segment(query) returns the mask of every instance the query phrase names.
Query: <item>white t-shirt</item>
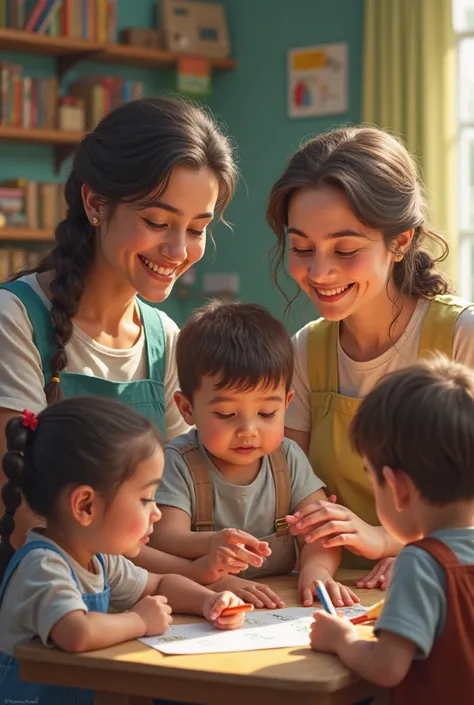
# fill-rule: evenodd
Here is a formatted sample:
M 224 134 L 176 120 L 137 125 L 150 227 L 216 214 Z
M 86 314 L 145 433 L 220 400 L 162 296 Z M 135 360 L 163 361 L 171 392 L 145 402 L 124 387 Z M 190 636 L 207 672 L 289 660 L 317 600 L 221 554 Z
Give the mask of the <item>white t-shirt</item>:
M 0 651 L 12 656 L 15 646 L 39 637 L 44 644 L 48 645 L 50 631 L 60 619 L 74 611 L 89 611 L 82 598 L 81 593 L 100 593 L 104 588 L 104 573 L 101 565 L 97 558 L 93 557 L 94 574 L 87 570 L 68 555 L 68 562 L 55 552 L 42 548 L 37 548 L 30 551 L 23 559 L 13 573 L 7 585 L 0 607 Z M 147 584 L 148 572 L 134 564 L 124 556 L 103 555 L 110 589 L 110 607 L 120 612 L 130 609 L 140 598 Z M 64 550 L 38 532 L 30 530 L 27 535 L 27 541 L 42 540 L 56 547 L 65 555 Z M 80 586 L 76 585 L 71 573 L 70 566 L 74 571 Z
M 44 379 L 40 354 L 33 341 L 33 329 L 25 308 L 21 301 L 9 291 L 0 288 L 0 408 L 21 412 L 25 407 L 38 414 L 47 405 L 44 389 Z M 147 378 L 147 360 L 144 331 L 143 327 L 139 338 L 130 349 L 113 349 L 99 343 L 73 324 L 73 334 L 67 345 L 68 362 L 65 372 L 85 374 L 118 382 L 128 382 Z M 179 328 L 164 312 L 159 311 L 166 339 L 166 370 L 163 382 L 165 393 L 165 418 L 168 440 L 190 429 L 180 415 L 173 398 L 178 386 L 177 371 L 175 361 L 175 347 Z M 47 308 L 51 309 L 51 304 L 39 285 L 35 273 L 19 278 L 37 293 Z
M 339 393 L 352 398 L 364 398 L 382 376 L 410 365 L 419 360 L 418 352 L 422 328 L 429 304 L 429 300 L 421 298 L 418 302 L 414 312 L 404 332 L 396 344 L 380 356 L 369 361 L 359 362 L 352 360 L 343 350 L 338 339 L 337 353 Z M 293 387 L 295 395 L 286 413 L 286 426 L 294 430 L 311 432 L 311 385 L 308 366 L 308 355 L 307 344 L 309 323 L 294 335 L 293 340 L 295 355 L 295 367 L 293 379 Z M 455 325 L 453 341 L 453 359 L 474 368 L 474 305 L 461 313 Z

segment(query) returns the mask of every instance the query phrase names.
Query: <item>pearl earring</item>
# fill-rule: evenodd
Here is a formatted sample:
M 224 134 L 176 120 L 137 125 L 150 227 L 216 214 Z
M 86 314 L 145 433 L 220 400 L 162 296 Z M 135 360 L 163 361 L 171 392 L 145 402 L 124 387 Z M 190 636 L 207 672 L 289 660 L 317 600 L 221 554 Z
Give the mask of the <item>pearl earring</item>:
M 93 216 L 91 220 L 92 224 L 92 225 L 97 226 L 99 223 L 99 218 L 97 216 Z

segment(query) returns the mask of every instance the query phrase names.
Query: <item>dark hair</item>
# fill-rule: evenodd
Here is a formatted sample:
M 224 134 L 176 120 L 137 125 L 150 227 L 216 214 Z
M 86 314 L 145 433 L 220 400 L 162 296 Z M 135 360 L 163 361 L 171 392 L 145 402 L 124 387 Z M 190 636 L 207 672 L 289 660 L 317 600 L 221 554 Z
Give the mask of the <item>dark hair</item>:
M 272 274 L 277 287 L 284 293 L 278 282 L 278 274 L 284 263 L 287 239 L 288 211 L 291 198 L 296 191 L 303 188 L 333 187 L 343 192 L 355 216 L 366 226 L 382 232 L 387 249 L 394 251 L 396 238 L 403 232 L 414 229 L 414 237 L 403 259 L 393 265 L 393 280 L 399 293 L 417 297 L 430 297 L 448 292 L 448 282 L 436 265 L 447 257 L 449 251 L 445 239 L 426 226 L 426 203 L 414 160 L 399 140 L 383 130 L 372 127 L 343 127 L 320 135 L 304 144 L 291 158 L 283 174 L 272 187 L 267 208 L 267 220 L 277 237 L 277 242 L 273 249 Z M 440 246 L 442 254 L 437 258 L 423 246 L 425 239 Z
M 96 240 L 95 229 L 89 222 L 82 200 L 81 189 L 84 183 L 102 198 L 103 203 L 112 209 L 119 203 L 136 202 L 143 207 L 166 189 L 173 169 L 177 165 L 186 165 L 197 169 L 208 166 L 215 173 L 219 183 L 219 194 L 215 212 L 221 217 L 235 190 L 237 175 L 231 143 L 210 116 L 193 103 L 179 99 L 159 97 L 132 101 L 113 110 L 102 119 L 94 130 L 83 139 L 75 153 L 71 172 L 65 186 L 66 216 L 55 230 L 56 247 L 33 271 L 41 272 L 52 270 L 56 274 L 50 285 L 52 296 L 51 317 L 54 329 L 54 340 L 57 346 L 52 361 L 53 378 L 58 378 L 67 364 L 66 346 L 72 335 L 72 320 L 77 314 L 87 274 L 94 260 Z M 46 388 L 47 403 L 53 403 L 62 398 L 59 382 L 51 381 Z
M 383 485 L 382 469 L 387 466 L 394 470 L 402 470 L 411 478 L 425 500 L 440 506 L 456 501 L 474 499 L 474 372 L 462 364 L 453 362 L 442 356 L 438 356 L 428 361 L 423 361 L 383 378 L 362 402 L 352 422 L 351 439 L 356 452 L 367 458 L 377 475 L 378 481 Z
M 20 416 L 10 419 L 6 427 L 7 449 L 2 464 L 7 481 L 0 492 L 6 510 L 0 521 L 0 580 L 14 551 L 9 538 L 14 530 L 14 516 L 23 496 L 33 512 L 47 519 L 54 517 L 58 496 L 67 487 L 89 485 L 109 501 L 119 486 L 134 473 L 138 463 L 150 457 L 160 445 L 158 433 L 151 421 L 123 404 L 98 397 L 75 397 L 61 402 L 45 409 L 38 415 L 36 431 L 23 426 L 24 417 Z
M 191 401 L 194 393 L 198 389 L 204 376 L 216 377 L 218 389 L 238 389 L 242 391 L 249 391 L 261 385 L 273 389 L 283 382 L 289 392 L 293 374 L 293 349 L 290 337 L 282 323 L 276 319 L 262 306 L 237 302 L 229 303 L 215 301 L 195 311 L 179 333 L 176 350 L 176 359 L 180 390 Z

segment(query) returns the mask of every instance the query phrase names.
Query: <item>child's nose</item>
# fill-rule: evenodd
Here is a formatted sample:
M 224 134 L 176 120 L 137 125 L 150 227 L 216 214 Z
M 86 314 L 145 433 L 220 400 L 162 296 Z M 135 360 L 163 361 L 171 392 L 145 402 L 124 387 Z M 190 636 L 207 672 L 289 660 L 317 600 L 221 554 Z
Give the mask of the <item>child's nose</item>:
M 257 428 L 256 428 L 255 424 L 249 421 L 250 422 L 245 422 L 241 424 L 240 428 L 238 429 L 237 434 L 240 437 L 252 437 L 256 436 L 257 432 Z
M 155 503 L 151 516 L 151 521 L 154 522 L 158 521 L 162 518 L 162 514 L 160 510 L 156 504 Z

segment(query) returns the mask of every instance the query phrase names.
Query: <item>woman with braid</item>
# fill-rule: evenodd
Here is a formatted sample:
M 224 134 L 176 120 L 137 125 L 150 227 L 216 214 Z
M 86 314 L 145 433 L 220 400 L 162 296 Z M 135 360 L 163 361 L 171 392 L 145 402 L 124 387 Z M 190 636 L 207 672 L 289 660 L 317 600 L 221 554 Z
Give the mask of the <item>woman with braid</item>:
M 177 278 L 204 255 L 207 229 L 214 217 L 221 217 L 235 189 L 237 174 L 231 144 L 208 115 L 191 103 L 163 98 L 130 101 L 109 113 L 79 145 L 65 187 L 66 215 L 56 229 L 54 250 L 33 270 L 0 287 L 0 454 L 5 450 L 5 425 L 26 407 L 36 413 L 61 399 L 91 394 L 121 401 L 151 419 L 164 437 L 169 439 L 187 430 L 172 399 L 178 384 L 173 352 L 178 331 L 176 324 L 153 305 L 167 299 Z M 160 572 L 190 572 L 190 577 L 201 579 L 201 566 L 163 554 Z M 13 544 L 18 547 L 35 521 L 24 506 L 18 513 Z M 0 486 L 6 481 L 0 470 Z

